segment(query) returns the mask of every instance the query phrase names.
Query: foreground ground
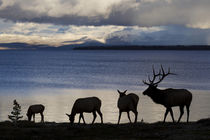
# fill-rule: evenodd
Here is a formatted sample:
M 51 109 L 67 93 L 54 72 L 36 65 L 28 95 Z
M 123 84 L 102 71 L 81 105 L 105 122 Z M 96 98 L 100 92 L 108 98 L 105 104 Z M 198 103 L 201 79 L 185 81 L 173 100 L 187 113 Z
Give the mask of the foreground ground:
M 110 139 L 116 140 L 121 139 L 127 139 L 131 140 L 136 139 L 144 140 L 155 139 L 178 140 L 210 140 L 210 119 L 203 119 L 196 122 L 175 124 L 173 123 L 166 123 L 164 124 L 160 122 L 150 124 L 146 123 L 128 124 L 119 124 L 121 125 L 113 124 L 99 124 L 89 125 L 79 124 L 71 125 L 68 123 L 52 123 L 50 122 L 42 124 L 40 123 L 32 123 L 24 121 L 20 122 L 15 127 L 11 122 L 5 121 L 7 122 L 0 122 L 0 140 L 65 140 L 70 139 L 87 140 Z

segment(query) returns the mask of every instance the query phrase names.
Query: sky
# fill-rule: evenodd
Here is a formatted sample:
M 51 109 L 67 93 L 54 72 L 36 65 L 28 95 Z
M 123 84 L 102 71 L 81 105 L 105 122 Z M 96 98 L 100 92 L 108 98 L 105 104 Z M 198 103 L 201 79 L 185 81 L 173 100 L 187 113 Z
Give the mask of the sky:
M 194 45 L 210 45 L 210 0 L 0 0 L 0 43 L 6 43 L 19 42 L 33 44 L 44 44 L 54 46 L 58 46 L 70 44 L 80 44 L 88 42 L 98 42 L 111 45 Z

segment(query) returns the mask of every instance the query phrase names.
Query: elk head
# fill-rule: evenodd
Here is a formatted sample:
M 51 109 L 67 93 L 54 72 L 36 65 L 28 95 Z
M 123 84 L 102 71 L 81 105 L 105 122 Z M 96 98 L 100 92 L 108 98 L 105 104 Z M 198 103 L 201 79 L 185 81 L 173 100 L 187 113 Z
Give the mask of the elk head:
M 66 112 L 66 114 L 69 118 L 70 123 L 73 124 L 74 122 L 74 118 L 75 120 L 74 115 L 68 114 Z
M 31 121 L 32 115 L 33 114 L 28 113 L 26 114 L 28 118 L 28 121 Z
M 125 93 L 128 91 L 126 90 L 122 92 L 118 90 L 117 90 L 121 98 L 122 97 L 126 95 Z
M 158 84 L 167 76 L 171 74 L 171 75 L 175 75 L 175 74 L 170 72 L 170 68 L 168 68 L 168 72 L 166 73 L 164 70 L 163 66 L 161 64 L 161 70 L 160 68 L 159 73 L 156 74 L 156 73 L 153 65 L 152 69 L 153 67 L 153 78 L 151 79 L 149 75 L 148 78 L 148 82 L 145 80 L 143 80 L 143 82 L 144 84 L 149 86 L 143 93 L 144 95 L 148 95 L 148 96 L 154 93 L 155 92 L 156 92 Z M 158 76 L 158 80 L 156 79 Z

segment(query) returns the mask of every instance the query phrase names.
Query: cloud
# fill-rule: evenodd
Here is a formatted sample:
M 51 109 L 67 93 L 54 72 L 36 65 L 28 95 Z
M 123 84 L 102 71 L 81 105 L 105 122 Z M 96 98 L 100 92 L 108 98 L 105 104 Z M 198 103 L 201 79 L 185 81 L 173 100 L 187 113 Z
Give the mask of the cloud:
M 0 32 L 0 42 L 3 43 L 20 42 L 32 44 L 43 44 L 55 46 L 58 46 L 70 44 L 86 44 L 91 41 L 91 42 L 95 42 L 93 41 L 104 43 L 108 45 L 210 45 L 210 29 L 200 29 L 182 26 L 160 26 L 150 27 L 128 26 L 80 26 L 68 25 L 68 26 L 49 24 L 27 23 L 10 23 L 0 20 L 0 24 L 2 28 Z
M 3 19 L 0 18 L 0 42 L 3 43 L 20 42 L 32 44 L 44 44 L 48 45 L 57 46 L 71 44 L 86 44 L 92 42 L 99 42 L 111 45 L 174 45 L 205 45 L 210 44 L 210 29 L 203 28 L 208 25 L 202 24 L 203 29 L 200 25 L 191 25 L 183 26 L 185 25 L 155 26 L 148 27 L 134 26 L 129 26 L 125 23 L 131 21 L 127 21 L 126 22 L 127 18 L 121 19 L 126 21 L 122 22 L 126 25 L 120 26 L 116 23 L 120 22 L 119 17 L 118 20 L 113 18 L 113 24 L 114 22 L 118 25 L 94 26 L 86 26 L 66 25 L 50 23 L 23 22 L 14 22 Z M 149 3 L 154 3 L 155 0 L 146 1 Z M 122 5 L 121 9 L 125 9 Z M 127 14 L 122 12 L 121 14 Z M 135 5 L 132 6 L 135 7 Z
M 8 20 L 24 22 L 49 23 L 63 25 L 94 25 L 98 26 L 103 25 L 110 25 L 133 26 L 147 27 L 156 26 L 181 25 L 189 27 L 206 29 L 210 27 L 210 15 L 209 13 L 210 1 L 208 0 L 144 0 L 87 0 L 38 0 L 34 1 L 22 0 L 1 0 L 0 9 L 0 17 Z
M 125 29 L 121 31 L 115 32 L 106 37 L 106 42 L 107 44 L 116 45 L 209 45 L 210 39 L 210 29 L 207 30 L 201 29 L 190 28 L 181 26 L 168 26 L 166 27 L 162 27 L 154 29 L 152 28 L 147 28 L 146 30 L 142 30 L 141 28 L 136 29 L 130 28 L 125 28 Z
M 93 40 L 100 42 L 105 43 L 105 37 L 109 34 L 113 32 L 119 31 L 124 29 L 126 27 L 120 26 L 77 26 L 71 25 L 67 26 L 50 24 L 42 24 L 30 22 L 22 23 L 24 22 L 19 22 L 13 23 L 2 20 L 0 20 L 0 43 L 22 42 L 24 43 L 35 44 L 45 44 L 49 45 L 58 46 L 68 44 L 72 44 L 85 43 L 86 41 Z

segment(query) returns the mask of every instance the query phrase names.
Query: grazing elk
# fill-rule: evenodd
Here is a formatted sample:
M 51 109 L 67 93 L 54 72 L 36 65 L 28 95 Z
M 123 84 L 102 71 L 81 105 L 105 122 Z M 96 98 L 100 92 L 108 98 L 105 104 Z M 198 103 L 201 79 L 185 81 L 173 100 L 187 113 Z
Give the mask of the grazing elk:
M 192 100 L 192 93 L 185 89 L 173 89 L 171 88 L 162 90 L 157 88 L 158 84 L 167 76 L 171 74 L 174 75 L 176 75 L 170 72 L 170 68 L 169 68 L 167 73 L 166 74 L 161 64 L 161 70 L 160 68 L 159 73 L 156 74 L 154 67 L 153 68 L 153 76 L 152 81 L 148 75 L 148 79 L 149 83 L 144 80 L 143 79 L 143 83 L 149 86 L 143 93 L 144 95 L 148 95 L 155 103 L 163 105 L 166 109 L 163 122 L 165 122 L 168 112 L 170 112 L 173 122 L 175 122 L 174 119 L 173 114 L 172 107 L 179 106 L 180 110 L 180 116 L 178 120 L 179 123 L 184 113 L 184 108 L 186 105 L 187 113 L 187 122 L 189 122 L 190 105 Z M 158 80 L 155 79 L 158 77 Z M 155 82 L 156 81 L 158 82 Z
M 119 92 L 121 91 L 117 90 L 119 94 L 118 104 L 119 112 L 118 125 L 120 122 L 120 120 L 122 112 L 127 112 L 128 118 L 131 124 L 131 121 L 129 111 L 132 111 L 135 115 L 135 124 L 137 121 L 137 115 L 138 117 L 137 107 L 139 99 L 139 98 L 136 94 L 132 93 L 126 95 L 125 93 L 128 91 L 126 90 L 123 92 Z
M 28 110 L 26 116 L 27 114 L 28 120 L 29 121 L 31 121 L 31 117 L 33 116 L 33 120 L 35 123 L 35 114 L 40 113 L 41 117 L 41 122 L 44 122 L 44 117 L 43 113 L 45 108 L 44 105 L 40 104 L 35 104 L 37 105 L 33 105 L 29 106 Z
M 84 123 L 85 125 L 85 122 L 83 114 L 84 112 L 89 113 L 93 113 L 93 119 L 92 124 L 93 124 L 96 118 L 97 117 L 96 112 L 100 115 L 101 119 L 101 123 L 103 123 L 103 118 L 102 114 L 100 110 L 101 106 L 101 100 L 99 98 L 95 97 L 89 97 L 85 98 L 80 98 L 76 100 L 74 104 L 70 115 L 68 114 L 66 114 L 69 118 L 71 124 L 73 124 L 75 117 L 75 116 L 78 112 L 80 114 L 79 119 L 79 124 L 82 117 Z

